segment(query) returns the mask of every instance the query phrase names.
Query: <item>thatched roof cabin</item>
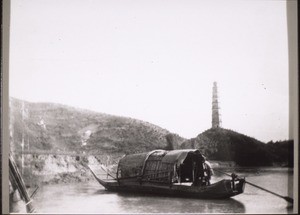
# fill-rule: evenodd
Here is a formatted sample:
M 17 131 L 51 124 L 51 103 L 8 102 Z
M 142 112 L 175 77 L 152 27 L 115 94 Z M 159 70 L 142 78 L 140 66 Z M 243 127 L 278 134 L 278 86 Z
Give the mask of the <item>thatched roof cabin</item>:
M 183 150 L 174 150 L 170 151 L 160 150 L 156 150 L 146 153 L 142 153 L 138 154 L 128 155 L 124 157 L 119 161 L 118 171 L 117 178 L 135 178 L 139 177 L 144 180 L 164 182 L 171 182 L 176 180 L 181 182 L 188 181 L 194 181 L 195 177 L 196 177 L 203 172 L 203 167 L 205 159 L 198 149 L 185 149 Z

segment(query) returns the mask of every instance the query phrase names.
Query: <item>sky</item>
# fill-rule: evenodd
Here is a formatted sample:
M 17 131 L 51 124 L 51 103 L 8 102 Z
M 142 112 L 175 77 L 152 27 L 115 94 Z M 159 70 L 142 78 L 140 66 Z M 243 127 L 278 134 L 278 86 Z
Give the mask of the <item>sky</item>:
M 186 138 L 192 138 L 211 127 L 211 116 L 212 88 L 214 80 L 218 83 L 220 114 L 223 128 L 231 129 L 265 142 L 288 139 L 288 105 L 289 101 L 288 80 L 288 56 L 286 6 L 286 1 L 255 0 L 251 1 L 241 0 L 209 0 L 205 1 L 190 0 L 29 0 L 11 0 L 9 96 L 32 102 L 54 102 L 104 113 L 134 118 L 150 122 Z

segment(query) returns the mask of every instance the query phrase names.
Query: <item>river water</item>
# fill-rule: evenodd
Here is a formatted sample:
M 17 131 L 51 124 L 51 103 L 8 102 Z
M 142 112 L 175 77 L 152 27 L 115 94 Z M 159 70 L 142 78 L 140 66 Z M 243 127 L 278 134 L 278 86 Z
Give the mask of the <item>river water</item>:
M 76 184 L 64 184 L 46 185 L 41 187 L 34 199 L 34 203 L 37 213 L 69 213 L 73 214 L 84 213 L 130 213 L 128 214 L 137 213 L 273 213 L 292 213 L 293 209 L 291 205 L 285 201 L 285 200 L 246 184 L 244 193 L 229 199 L 221 200 L 206 200 L 186 198 L 167 197 L 148 195 L 126 194 L 115 193 L 107 191 L 99 184 L 95 181 Z M 283 196 L 288 196 L 292 197 L 293 172 L 286 168 L 263 168 L 259 169 L 240 169 L 234 171 L 240 176 L 245 176 L 248 181 L 277 193 Z M 212 180 L 216 181 L 227 176 L 221 176 L 220 173 L 215 172 Z M 224 169 L 222 171 L 232 172 L 234 170 Z

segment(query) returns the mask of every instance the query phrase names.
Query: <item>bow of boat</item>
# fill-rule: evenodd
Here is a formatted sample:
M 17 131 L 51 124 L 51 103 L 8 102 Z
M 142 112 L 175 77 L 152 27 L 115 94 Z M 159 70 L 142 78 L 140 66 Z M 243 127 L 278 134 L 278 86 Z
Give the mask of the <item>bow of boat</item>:
M 100 179 L 92 169 L 88 166 L 87 166 L 96 180 L 104 187 L 107 189 L 108 187 L 108 181 L 106 181 L 102 179 Z

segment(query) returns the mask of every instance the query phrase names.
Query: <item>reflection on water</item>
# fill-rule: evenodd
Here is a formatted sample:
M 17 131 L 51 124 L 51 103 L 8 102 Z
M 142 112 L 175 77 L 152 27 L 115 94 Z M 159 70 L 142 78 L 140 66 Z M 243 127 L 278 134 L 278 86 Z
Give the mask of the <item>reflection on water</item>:
M 131 213 L 292 213 L 292 207 L 284 200 L 256 188 L 246 185 L 245 192 L 242 194 L 229 199 L 221 200 L 206 200 L 187 198 L 167 197 L 151 195 L 120 193 L 116 193 L 107 191 L 95 181 L 79 184 L 70 184 L 48 185 L 41 188 L 35 199 L 35 205 L 37 213 Z M 285 169 L 280 169 L 260 169 L 260 171 L 238 170 L 239 175 L 248 175 L 247 178 L 248 181 L 264 187 L 280 194 L 286 197 L 292 188 L 287 184 L 292 184 L 292 172 Z M 214 180 L 218 180 L 222 177 L 216 174 Z M 226 170 L 229 172 L 232 170 Z
M 119 202 L 123 211 L 126 211 L 134 213 L 148 212 L 149 213 L 195 213 L 199 212 L 204 213 L 244 213 L 245 209 L 244 205 L 240 202 L 234 199 L 216 200 L 206 200 L 189 198 L 165 197 L 159 198 L 153 195 L 149 196 L 144 195 L 126 194 L 117 194 L 121 197 Z

